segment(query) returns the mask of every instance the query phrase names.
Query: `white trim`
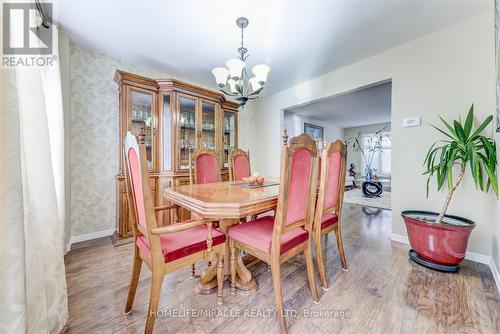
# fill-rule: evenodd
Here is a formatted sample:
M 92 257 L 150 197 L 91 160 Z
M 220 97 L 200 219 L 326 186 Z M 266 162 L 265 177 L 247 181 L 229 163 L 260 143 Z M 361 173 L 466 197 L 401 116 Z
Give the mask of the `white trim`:
M 489 256 L 473 252 L 466 251 L 465 259 L 484 264 L 489 265 L 491 264 L 491 256 Z M 399 234 L 393 233 L 391 235 L 391 240 L 397 242 L 403 243 L 405 244 L 409 244 L 408 236 Z
M 408 236 L 399 234 L 393 233 L 392 233 L 390 239 L 393 241 L 406 244 L 409 244 Z
M 465 259 L 476 262 L 488 265 L 489 267 L 491 260 L 491 256 L 489 256 L 473 252 L 466 251 Z
M 492 272 L 494 279 L 496 283 L 497 291 L 499 291 L 500 293 L 500 274 L 497 268 L 493 259 L 493 257 L 492 256 L 489 265 L 490 269 Z
M 74 236 L 71 236 L 69 242 L 66 246 L 66 253 L 70 251 L 71 249 L 71 245 L 75 244 L 76 243 L 95 239 L 110 236 L 114 234 L 116 230 L 115 228 L 111 228 L 113 229 L 109 229 L 92 233 Z

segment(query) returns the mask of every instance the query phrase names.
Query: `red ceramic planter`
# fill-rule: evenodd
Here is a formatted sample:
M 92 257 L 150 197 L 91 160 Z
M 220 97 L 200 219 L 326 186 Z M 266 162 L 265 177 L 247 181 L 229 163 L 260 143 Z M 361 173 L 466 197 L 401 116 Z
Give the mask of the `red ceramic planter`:
M 434 217 L 434 220 L 438 215 L 437 213 L 424 211 L 403 211 L 401 215 L 406 225 L 409 241 L 412 248 L 418 255 L 422 259 L 439 265 L 452 266 L 456 266 L 464 259 L 470 234 L 476 223 L 458 216 L 446 215 L 445 216 L 459 221 L 463 226 L 458 226 L 443 224 L 435 224 L 419 219 L 418 216 Z

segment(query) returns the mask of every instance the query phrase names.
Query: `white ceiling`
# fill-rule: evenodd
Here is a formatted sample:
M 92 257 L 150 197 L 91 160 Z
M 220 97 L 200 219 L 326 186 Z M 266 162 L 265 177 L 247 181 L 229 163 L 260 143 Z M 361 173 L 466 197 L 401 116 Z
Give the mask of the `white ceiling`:
M 179 78 L 204 85 L 210 88 L 216 88 L 211 72 L 212 67 L 223 65 L 226 60 L 235 56 L 239 43 L 240 33 L 235 24 L 236 17 L 245 16 L 251 21 L 245 32 L 245 42 L 250 54 L 248 61 L 249 66 L 265 62 L 272 67 L 265 93 L 275 92 L 378 53 L 435 30 L 476 15 L 490 7 L 489 1 L 410 1 L 406 0 L 386 1 L 246 1 L 242 0 L 224 1 L 117 1 L 61 0 L 56 3 L 56 20 L 78 45 L 133 63 L 158 68 Z
M 301 116 L 313 118 L 317 120 L 332 123 L 339 127 L 346 128 L 382 123 L 391 121 L 391 82 L 360 89 L 349 93 L 334 96 L 294 108 L 287 110 Z

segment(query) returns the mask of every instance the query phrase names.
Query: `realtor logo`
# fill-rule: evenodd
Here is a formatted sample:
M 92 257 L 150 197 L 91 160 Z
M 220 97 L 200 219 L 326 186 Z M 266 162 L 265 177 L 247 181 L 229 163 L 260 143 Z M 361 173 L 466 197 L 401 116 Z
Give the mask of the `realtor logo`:
M 48 55 L 52 54 L 53 48 L 53 33 L 52 24 L 45 23 L 45 17 L 52 17 L 52 3 L 45 3 L 41 4 L 37 2 L 35 3 L 3 3 L 3 56 L 28 55 Z

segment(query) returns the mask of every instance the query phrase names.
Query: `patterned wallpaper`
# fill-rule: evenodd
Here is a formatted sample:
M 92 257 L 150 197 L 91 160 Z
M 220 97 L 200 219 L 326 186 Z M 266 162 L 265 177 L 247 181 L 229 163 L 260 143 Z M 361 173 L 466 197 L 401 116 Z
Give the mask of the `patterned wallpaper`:
M 118 87 L 113 80 L 115 70 L 120 69 L 147 76 L 156 77 L 167 77 L 169 75 L 153 69 L 129 64 L 117 59 L 84 49 L 71 42 L 70 47 L 71 85 L 71 225 L 71 235 L 76 236 L 116 228 L 116 184 L 115 177 L 118 171 L 119 145 L 118 139 L 119 121 Z
M 118 97 L 118 88 L 113 79 L 116 68 L 154 78 L 168 78 L 169 74 L 150 68 L 129 64 L 123 61 L 82 48 L 72 42 L 70 46 L 71 90 L 71 144 L 71 203 L 70 207 L 71 227 L 71 236 L 76 236 L 116 228 L 116 183 L 115 179 L 118 169 L 119 150 L 118 135 L 119 110 Z M 250 104 L 239 114 L 239 145 L 245 149 L 253 150 L 251 136 L 252 109 Z

